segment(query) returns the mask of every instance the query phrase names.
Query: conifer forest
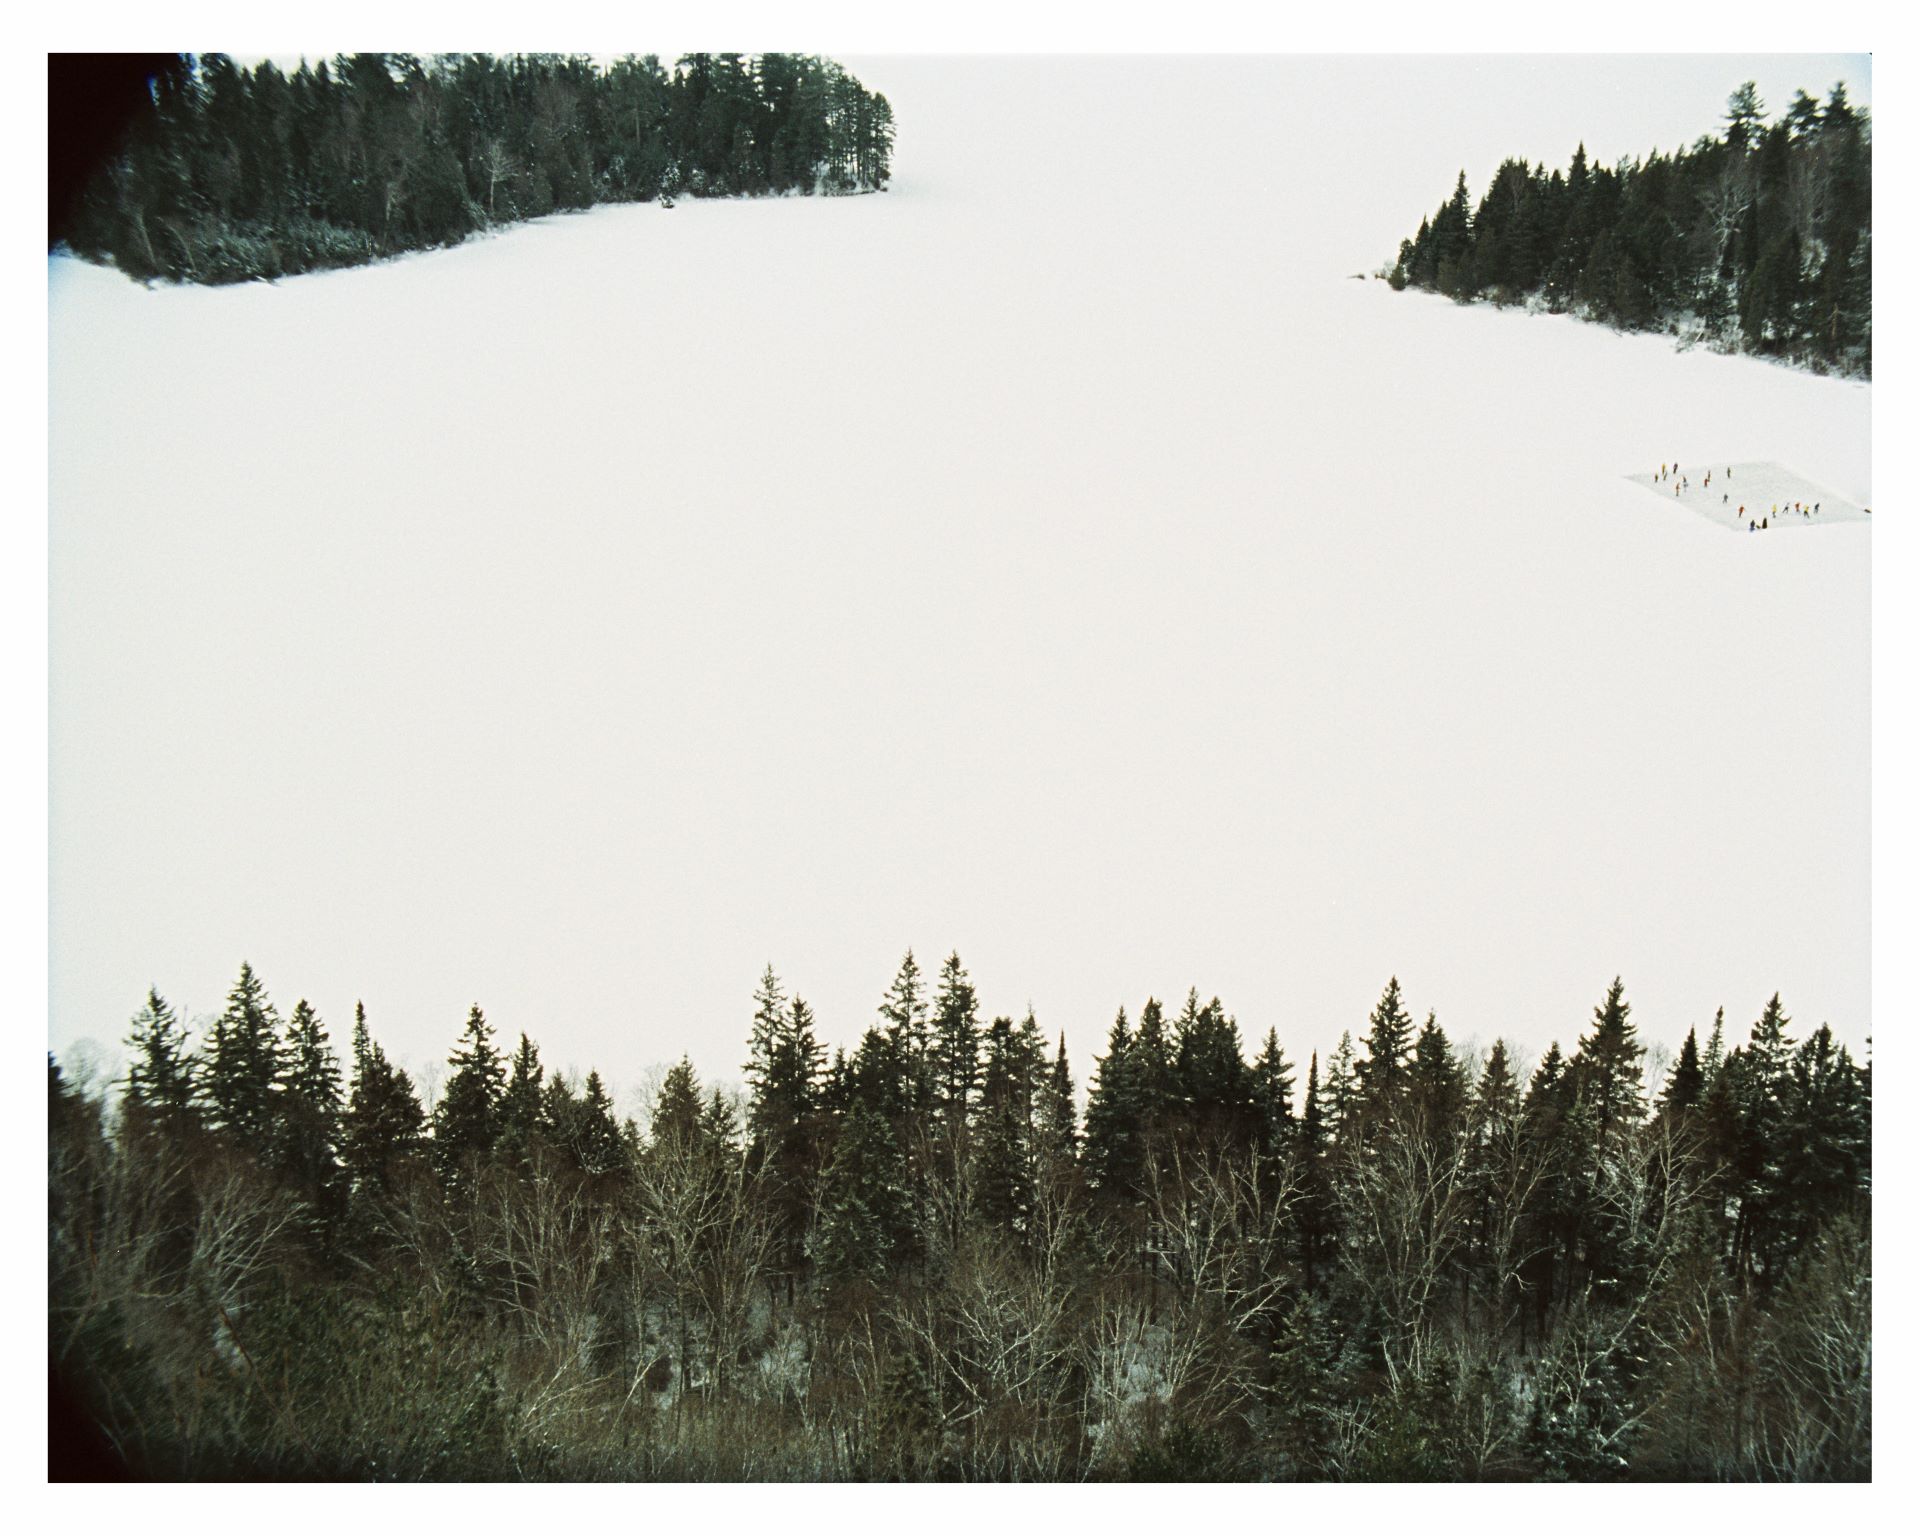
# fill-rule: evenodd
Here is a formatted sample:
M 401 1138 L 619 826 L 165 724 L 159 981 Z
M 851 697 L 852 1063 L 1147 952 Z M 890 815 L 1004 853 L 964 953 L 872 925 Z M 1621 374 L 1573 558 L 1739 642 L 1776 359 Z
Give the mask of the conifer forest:
M 689 54 L 667 70 L 655 56 L 622 58 L 603 68 L 579 56 L 352 54 L 285 73 L 269 60 L 247 69 L 218 53 L 176 58 L 160 67 L 120 146 L 100 164 L 57 234 L 81 257 L 110 262 L 133 278 L 225 283 L 356 265 L 399 253 L 454 244 L 491 227 L 600 204 L 696 197 L 864 192 L 885 188 L 894 127 L 890 105 L 832 62 L 799 54 Z
M 1463 1053 L 1430 1011 L 1420 1024 L 1395 980 L 1327 1058 L 1293 1059 L 1273 1029 L 1250 1041 L 1218 998 L 1116 1016 L 1081 1106 L 1065 1043 L 1031 1016 L 987 1018 L 957 954 L 928 976 L 909 952 L 855 1049 L 826 1052 L 814 1013 L 768 969 L 747 1004 L 743 1094 L 704 1086 L 683 1057 L 636 1117 L 620 1117 L 603 1077 L 548 1071 L 533 1039 L 501 1040 L 475 1005 L 429 1103 L 357 1008 L 344 1045 L 304 999 L 282 1018 L 260 976 L 244 965 L 220 1013 L 193 1030 L 156 991 L 133 1017 L 124 1080 L 84 1090 L 49 1056 L 49 1343 L 56 1432 L 91 1438 L 104 1462 L 137 1476 L 428 1479 L 1859 1479 L 1871 1475 L 1870 1070 L 1825 1027 L 1797 1031 L 1777 995 L 1748 1028 L 1719 1016 L 1654 1072 L 1619 980 L 1537 1061 L 1498 1043 Z
M 1872 147 L 1870 114 L 1852 106 L 1842 83 L 1822 102 L 1801 89 L 1785 112 L 1771 124 L 1753 82 L 1730 95 L 1723 134 L 1702 137 L 1689 149 L 1610 167 L 1590 163 L 1582 144 L 1565 172 L 1508 158 L 1475 206 L 1463 170 L 1450 197 L 1402 244 L 1389 281 L 1452 296 L 1461 302 L 1530 303 L 1633 331 L 1670 331 L 1688 342 L 1775 357 L 1817 371 L 1869 376 L 1872 339 Z

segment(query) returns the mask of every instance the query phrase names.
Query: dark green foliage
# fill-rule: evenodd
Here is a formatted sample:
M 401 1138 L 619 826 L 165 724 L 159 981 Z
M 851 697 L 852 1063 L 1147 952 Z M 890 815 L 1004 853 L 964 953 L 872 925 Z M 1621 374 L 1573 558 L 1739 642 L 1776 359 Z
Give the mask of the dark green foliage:
M 157 1120 L 179 1129 L 196 1119 L 199 1107 L 194 1061 L 187 1049 L 186 1032 L 169 1005 L 156 990 L 150 990 L 146 1005 L 133 1019 L 127 1045 L 135 1057 L 129 1069 L 127 1104 Z
M 505 1066 L 493 1042 L 492 1031 L 477 1003 L 471 1009 L 459 1044 L 449 1061 L 451 1071 L 434 1112 L 433 1151 L 436 1167 L 443 1180 L 454 1182 L 465 1176 L 469 1163 L 485 1158 L 492 1150 L 502 1131 L 501 1107 L 505 1089 Z
M 119 1117 L 49 1064 L 49 1342 L 55 1385 L 140 1474 L 159 1477 L 1365 1479 L 1861 1478 L 1871 1475 L 1871 1078 L 1824 1026 L 1796 1044 L 1777 996 L 1731 1056 L 1689 1035 L 1653 1114 L 1640 1083 L 1643 1052 L 1617 979 L 1570 1059 L 1554 1046 L 1529 1074 L 1503 1041 L 1464 1061 L 1431 1011 L 1418 1031 L 1394 981 L 1369 1019 L 1363 1055 L 1345 1033 L 1325 1075 L 1312 1054 L 1300 1101 L 1276 1030 L 1248 1063 L 1235 1020 L 1217 998 L 1116 1018 L 1078 1138 L 1065 1038 L 1051 1052 L 1032 1013 L 972 1032 L 973 988 L 953 956 L 930 1001 L 909 958 L 859 1048 L 823 1069 L 812 1013 L 767 970 L 756 992 L 744 1099 L 702 1084 L 685 1056 L 663 1076 L 646 1133 L 618 1119 L 600 1073 L 548 1074 L 528 1036 L 506 1063 L 478 1006 L 469 1014 L 432 1127 L 356 1012 L 347 1102 L 321 1019 L 303 1000 L 280 1037 L 258 979 L 246 970 L 201 1058 L 155 991 L 134 1023 L 135 1062 Z M 265 1138 L 236 1136 L 251 1038 L 273 1041 Z M 211 1133 L 180 1105 L 219 1050 L 228 1075 Z
M 1612 167 L 1592 166 L 1580 145 L 1566 175 L 1514 159 L 1503 161 L 1478 205 L 1470 204 L 1463 172 L 1453 193 L 1401 248 L 1388 281 L 1397 291 L 1410 284 L 1460 299 L 1511 303 L 1531 299 L 1627 330 L 1671 329 L 1725 348 L 1765 353 L 1818 369 L 1864 374 L 1871 372 L 1871 126 L 1837 84 L 1824 108 L 1803 90 L 1780 122 L 1767 127 L 1764 106 L 1750 81 L 1730 96 L 1724 137 L 1704 137 L 1690 149 Z
M 1690 1029 L 1661 1096 L 1661 1108 L 1675 1114 L 1684 1114 L 1698 1107 L 1705 1090 L 1706 1070 L 1702 1064 L 1695 1030 Z
M 356 1191 L 372 1195 L 388 1193 L 397 1174 L 420 1148 L 425 1124 L 425 1114 L 408 1073 L 392 1065 L 366 1027 L 364 1004 L 356 1004 L 353 1043 L 354 1073 L 342 1129 L 342 1158 Z
M 1640 1062 L 1645 1050 L 1638 1044 L 1620 979 L 1615 977 L 1602 1003 L 1596 1008 L 1592 1032 L 1583 1040 L 1571 1065 L 1577 1081 L 1577 1091 L 1590 1106 L 1600 1137 L 1606 1138 L 1639 1121 L 1645 1104 Z
M 1370 1017 L 1364 1043 L 1366 1055 L 1357 1065 L 1358 1082 L 1370 1107 L 1381 1112 L 1389 1112 L 1405 1085 L 1405 1074 L 1413 1043 L 1413 1023 L 1402 1002 L 1397 978 L 1391 978 L 1382 996 Z
M 277 1097 L 280 1086 L 281 1062 L 280 1021 L 259 979 L 244 961 L 239 978 L 228 997 L 226 1008 L 214 1023 L 208 1056 L 200 1077 L 214 1127 L 254 1147 L 271 1145 L 277 1132 Z
M 321 1246 L 330 1249 L 333 1228 L 345 1213 L 346 1186 L 340 1158 L 344 1109 L 339 1064 L 317 1012 L 302 998 L 289 1018 L 287 1046 L 282 1074 L 281 1117 L 276 1159 L 293 1189 L 299 1193 L 321 1235 Z
M 111 261 L 131 276 L 220 284 L 358 264 L 400 252 L 456 243 L 478 229 L 564 210 L 674 195 L 725 196 L 879 190 L 890 179 L 892 108 L 831 61 L 800 55 L 688 54 L 669 73 L 654 56 L 622 58 L 603 70 L 579 56 L 443 56 L 361 53 L 283 73 L 269 61 L 246 71 L 219 53 L 184 58 L 156 79 L 152 102 L 54 237 L 90 259 Z

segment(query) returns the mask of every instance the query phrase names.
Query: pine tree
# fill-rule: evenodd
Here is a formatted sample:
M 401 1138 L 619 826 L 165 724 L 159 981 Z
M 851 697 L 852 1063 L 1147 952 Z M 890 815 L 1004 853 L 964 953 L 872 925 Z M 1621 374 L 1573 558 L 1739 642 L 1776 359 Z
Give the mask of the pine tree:
M 1704 1059 L 1702 1063 L 1705 1085 L 1710 1087 L 1719 1073 L 1725 1058 L 1724 1031 L 1724 1008 L 1717 1008 L 1713 1027 L 1706 1047 Z
M 1330 1140 L 1344 1142 L 1353 1138 L 1357 1130 L 1362 1099 L 1361 1063 L 1357 1062 L 1350 1032 L 1343 1031 L 1332 1057 L 1322 1099 L 1325 1123 Z
M 1278 1041 L 1276 1030 L 1270 1027 L 1251 1073 L 1260 1119 L 1260 1145 L 1263 1155 L 1270 1161 L 1278 1161 L 1291 1147 L 1295 1138 L 1291 1098 L 1294 1070 L 1287 1061 Z
M 1617 1136 L 1637 1124 L 1644 1115 L 1644 1087 L 1641 1064 L 1645 1049 L 1638 1044 L 1620 979 L 1616 977 L 1595 1013 L 1591 1033 L 1582 1040 L 1573 1064 L 1580 1092 L 1592 1107 L 1598 1131 L 1603 1140 Z
M 1086 1117 L 1085 1154 L 1088 1177 L 1094 1189 L 1113 1201 L 1133 1200 L 1144 1185 L 1144 1129 L 1140 1093 L 1132 1054 L 1133 1038 L 1123 1006 L 1110 1029 L 1106 1056 L 1097 1058 Z
M 501 1145 L 517 1157 L 524 1158 L 529 1154 L 540 1131 L 544 1071 L 536 1044 L 522 1031 L 511 1066 L 500 1109 Z
M 706 1119 L 699 1083 L 689 1058 L 683 1055 L 680 1061 L 670 1068 L 657 1095 L 649 1125 L 649 1139 L 656 1144 L 669 1144 L 681 1151 L 703 1147 L 705 1141 Z
M 1075 1089 L 1068 1058 L 1065 1036 L 1063 1032 L 1059 1035 L 1057 1053 L 1040 1089 L 1035 1117 L 1040 1146 L 1048 1156 L 1058 1162 L 1072 1163 L 1078 1143 Z
M 1254 1080 L 1244 1058 L 1236 1021 L 1226 1013 L 1217 997 L 1202 1006 L 1192 988 L 1174 1028 L 1173 1094 L 1182 1138 L 1190 1144 L 1238 1152 L 1258 1144 L 1265 1126 L 1265 1116 L 1259 1103 Z
M 198 1123 L 198 1090 L 194 1060 L 186 1045 L 186 1030 L 157 989 L 150 989 L 145 1006 L 134 1016 L 127 1044 L 133 1057 L 128 1073 L 127 1102 L 146 1116 L 149 1122 L 176 1136 Z
M 357 1193 L 375 1196 L 390 1192 L 396 1172 L 419 1148 L 426 1119 L 408 1073 L 392 1066 L 367 1029 L 364 1004 L 356 1003 L 353 1039 L 353 1078 L 342 1128 L 342 1158 Z
M 1035 1201 L 1034 1154 L 1030 1116 L 1031 1066 L 1012 1021 L 1004 1016 L 993 1018 L 985 1034 L 985 1057 L 976 1134 L 972 1145 L 969 1187 L 973 1206 L 989 1229 L 1015 1238 L 1027 1232 Z
M 1369 1108 L 1378 1111 L 1389 1107 L 1405 1083 L 1405 1075 L 1413 1044 L 1413 1023 L 1402 1002 L 1398 980 L 1392 977 L 1370 1017 L 1364 1044 L 1367 1056 L 1357 1066 L 1359 1085 Z
M 251 966 L 243 962 L 240 976 L 228 996 L 226 1008 L 215 1023 L 202 1081 L 210 1106 L 212 1124 L 245 1145 L 261 1148 L 272 1147 L 276 1138 L 281 1054 L 279 1018 Z
M 579 1114 L 576 1119 L 573 1153 L 582 1171 L 590 1176 L 600 1176 L 624 1172 L 626 1168 L 626 1148 L 610 1098 L 597 1071 L 590 1070 L 584 1082 Z
M 294 1184 L 312 1204 L 323 1225 L 337 1220 L 343 1209 L 340 1160 L 343 1108 L 339 1063 L 318 1015 L 304 998 L 297 1003 L 289 1020 L 287 1046 L 281 1080 L 281 1131 L 277 1159 Z
M 1312 1052 L 1300 1123 L 1299 1141 L 1303 1187 L 1296 1215 L 1302 1264 L 1310 1291 L 1321 1282 L 1323 1259 L 1329 1254 L 1339 1229 L 1339 1211 L 1327 1165 L 1335 1126 L 1330 1122 L 1326 1097 L 1319 1080 L 1317 1052 Z
M 980 1037 L 977 996 L 955 951 L 943 964 L 933 1005 L 932 1046 L 934 1074 L 934 1114 L 952 1141 L 963 1145 L 969 1106 L 980 1075 Z
M 775 1130 L 787 1120 L 787 1110 L 784 1104 L 770 1103 L 780 1071 L 779 1061 L 786 1022 L 786 997 L 778 978 L 769 962 L 754 994 L 755 1009 L 749 1035 L 749 1058 L 743 1072 L 750 1092 L 749 1125 L 757 1143 L 765 1141 L 770 1130 Z
M 489 1157 L 502 1131 L 501 1108 L 505 1090 L 505 1065 L 493 1043 L 492 1029 L 477 1003 L 471 1009 L 459 1043 L 448 1062 L 452 1069 L 434 1114 L 433 1150 L 437 1171 L 450 1186 L 464 1181 L 471 1167 Z
M 909 948 L 878 1012 L 890 1037 L 908 1107 L 917 1111 L 931 1102 L 933 1069 L 923 977 Z
M 1436 1017 L 1431 1011 L 1415 1043 L 1408 1071 L 1408 1093 L 1418 1129 L 1430 1137 L 1451 1136 L 1465 1108 L 1467 1092 L 1466 1080 L 1443 1030 L 1438 1026 Z
M 1702 1065 L 1696 1031 L 1690 1028 L 1679 1056 L 1670 1074 L 1660 1100 L 1662 1109 L 1671 1116 L 1685 1115 L 1695 1109 L 1701 1102 L 1706 1086 L 1706 1072 Z

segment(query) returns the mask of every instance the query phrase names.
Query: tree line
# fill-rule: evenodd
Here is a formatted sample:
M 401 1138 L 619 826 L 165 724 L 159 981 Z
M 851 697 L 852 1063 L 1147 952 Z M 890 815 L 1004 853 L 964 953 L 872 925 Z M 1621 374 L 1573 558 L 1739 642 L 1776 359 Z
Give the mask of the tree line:
M 1862 1478 L 1871 1475 L 1871 1075 L 1823 1025 L 1796 1043 L 1777 995 L 1738 1044 L 1718 1014 L 1704 1045 L 1693 1030 L 1657 1083 L 1617 979 L 1568 1053 L 1556 1044 L 1530 1067 L 1504 1044 L 1463 1055 L 1431 1012 L 1419 1027 L 1393 980 L 1360 1031 L 1300 1074 L 1270 1028 L 1252 1053 L 1218 998 L 1116 1016 L 1081 1113 L 1063 1035 L 1049 1042 L 1032 1015 L 987 1019 L 957 954 L 929 978 L 909 952 L 856 1047 L 826 1052 L 811 1008 L 768 968 L 754 993 L 743 1094 L 705 1088 L 682 1057 L 638 1118 L 618 1116 L 602 1078 L 549 1072 L 528 1035 L 507 1048 L 475 1005 L 430 1107 L 356 1011 L 344 1065 L 306 1000 L 283 1020 L 250 966 L 197 1038 L 156 990 L 133 1019 L 128 1072 L 114 1093 L 77 1088 L 49 1056 L 49 1351 L 55 1393 L 122 1468 L 147 1477 L 1354 1479 Z
M 1872 328 L 1872 147 L 1870 114 L 1850 104 L 1844 84 L 1836 83 L 1824 104 L 1801 90 L 1784 115 L 1770 125 L 1754 83 L 1748 81 L 1730 96 L 1724 134 L 1701 137 L 1690 149 L 1607 167 L 1590 164 L 1581 144 L 1566 171 L 1505 159 L 1476 206 L 1461 172 L 1452 194 L 1401 248 L 1389 280 L 1471 301 L 1538 302 L 1625 330 L 1668 330 L 1724 348 L 1773 356 L 1822 371 L 1870 375 Z
M 59 235 L 78 255 L 112 263 L 135 278 L 222 283 L 358 264 L 397 253 L 457 243 L 477 231 L 562 210 L 675 197 L 842 193 L 883 189 L 889 176 L 894 119 L 888 102 L 831 61 L 797 54 L 688 54 L 667 70 L 655 56 L 625 57 L 603 68 L 583 56 L 355 54 L 284 72 L 269 60 L 245 69 L 223 54 L 183 56 L 159 68 L 118 149 L 98 168 Z

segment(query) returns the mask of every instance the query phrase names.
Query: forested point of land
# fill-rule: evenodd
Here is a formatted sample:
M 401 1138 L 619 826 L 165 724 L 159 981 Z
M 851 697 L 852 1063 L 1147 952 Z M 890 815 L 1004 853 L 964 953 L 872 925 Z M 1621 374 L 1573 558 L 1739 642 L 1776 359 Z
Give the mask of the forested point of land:
M 1463 302 L 1532 303 L 1631 331 L 1670 331 L 1686 342 L 1775 357 L 1817 371 L 1870 376 L 1872 332 L 1872 147 L 1870 113 L 1850 105 L 1844 85 L 1836 83 L 1824 104 L 1800 90 L 1784 116 L 1769 126 L 1754 84 L 1749 81 L 1730 96 L 1723 137 L 1702 136 L 1691 149 L 1608 167 L 1590 164 L 1581 144 L 1566 174 L 1518 159 L 1505 160 L 1475 208 L 1462 171 L 1452 196 L 1401 247 L 1389 281 L 1450 295 Z
M 394 254 L 457 243 L 478 230 L 596 204 L 693 197 L 865 192 L 884 188 L 889 176 L 894 121 L 888 102 L 831 61 L 794 54 L 688 54 L 667 71 L 655 56 L 623 58 L 603 68 L 582 56 L 433 56 L 360 52 L 285 73 L 269 60 L 246 70 L 223 54 L 183 56 L 158 68 L 120 146 L 100 166 L 55 236 L 84 258 L 111 262 L 134 278 L 223 283 L 359 264 Z
M 549 1072 L 526 1034 L 508 1049 L 475 1005 L 429 1104 L 356 1012 L 345 1070 L 316 1011 L 302 1000 L 283 1021 L 251 967 L 195 1034 L 156 990 L 134 1017 L 124 1082 L 77 1086 L 49 1056 L 49 1332 L 53 1450 L 146 1478 L 775 1479 L 1856 1479 L 1871 1476 L 1870 1077 L 1824 1025 L 1796 1043 L 1777 995 L 1738 1044 L 1717 1015 L 1704 1045 L 1691 1030 L 1667 1072 L 1652 1072 L 1618 979 L 1574 1043 L 1529 1065 L 1501 1043 L 1463 1056 L 1431 1012 L 1420 1027 L 1392 980 L 1360 1032 L 1300 1074 L 1269 1029 L 1251 1058 L 1219 999 L 1115 1018 L 1081 1116 L 1065 1050 L 1031 1017 L 987 1020 L 957 954 L 930 979 L 908 953 L 858 1047 L 826 1054 L 812 1010 L 768 969 L 754 994 L 743 1094 L 704 1090 L 685 1057 L 658 1083 L 641 1124 L 618 1116 L 602 1077 Z

